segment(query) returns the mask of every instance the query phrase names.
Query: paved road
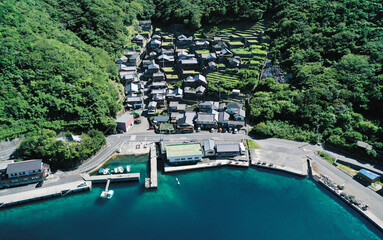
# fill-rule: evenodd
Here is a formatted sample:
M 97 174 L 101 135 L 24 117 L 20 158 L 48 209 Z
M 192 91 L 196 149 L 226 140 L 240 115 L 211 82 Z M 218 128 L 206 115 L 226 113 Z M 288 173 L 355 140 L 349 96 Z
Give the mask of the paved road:
M 16 149 L 17 148 L 8 148 L 10 149 L 2 150 L 0 148 L 0 161 L 3 160 L 7 160 L 10 156 Z

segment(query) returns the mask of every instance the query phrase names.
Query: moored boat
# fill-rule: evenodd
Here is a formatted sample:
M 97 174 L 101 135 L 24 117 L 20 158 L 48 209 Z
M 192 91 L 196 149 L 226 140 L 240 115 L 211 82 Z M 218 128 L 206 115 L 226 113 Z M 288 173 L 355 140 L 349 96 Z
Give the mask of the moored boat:
M 124 168 L 121 166 L 119 166 L 118 169 L 119 173 L 123 173 L 124 172 Z
M 131 166 L 129 165 L 126 166 L 126 171 L 129 173 L 131 170 Z
M 98 172 L 98 174 L 103 174 L 104 168 L 100 168 Z
M 110 169 L 109 168 L 105 168 L 103 171 L 104 176 L 105 175 L 109 174 Z
M 114 194 L 114 190 L 111 190 L 107 191 L 103 191 L 100 196 L 100 198 L 105 198 L 103 199 L 107 198 L 105 199 L 110 199 L 112 198 Z

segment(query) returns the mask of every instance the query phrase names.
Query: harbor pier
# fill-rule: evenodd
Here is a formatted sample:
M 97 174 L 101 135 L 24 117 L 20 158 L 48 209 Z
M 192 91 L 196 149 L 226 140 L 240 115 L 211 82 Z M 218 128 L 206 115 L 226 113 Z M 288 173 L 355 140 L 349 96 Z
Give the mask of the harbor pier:
M 104 175 L 90 176 L 89 174 L 85 173 L 86 174 L 81 174 L 81 176 L 85 181 L 89 181 L 93 183 L 99 183 L 108 182 L 110 179 L 110 182 L 118 182 L 135 181 L 139 181 L 140 179 L 140 173 L 134 173 L 122 174 Z
M 149 158 L 150 164 L 150 173 L 148 182 L 149 184 L 145 186 L 148 188 L 156 188 L 158 187 L 157 172 L 157 156 L 156 147 L 154 143 L 151 143 L 150 146 Z
M 17 192 L 18 193 L 8 194 L 0 197 L 0 208 L 14 205 L 24 203 L 40 200 L 53 197 L 59 197 L 64 196 L 68 194 L 88 190 L 90 190 L 92 186 L 92 182 L 88 181 L 73 181 L 75 182 L 65 183 L 47 187 L 43 187 L 27 191 Z

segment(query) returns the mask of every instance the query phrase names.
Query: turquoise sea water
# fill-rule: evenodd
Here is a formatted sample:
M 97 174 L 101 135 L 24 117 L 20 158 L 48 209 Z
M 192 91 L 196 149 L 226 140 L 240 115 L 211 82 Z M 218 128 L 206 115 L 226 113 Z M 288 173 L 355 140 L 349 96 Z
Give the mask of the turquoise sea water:
M 112 183 L 110 189 L 115 189 L 115 196 L 110 200 L 100 200 L 99 196 L 104 186 L 95 184 L 92 191 L 11 208 L 0 211 L 0 240 L 15 239 L 293 239 L 356 239 L 360 240 L 381 239 L 380 233 L 345 205 L 310 180 L 292 177 L 274 172 L 255 169 L 220 168 L 210 170 L 163 175 L 159 174 L 159 190 L 150 191 L 144 190 L 144 178 L 138 183 Z M 132 173 L 136 167 L 146 175 L 145 157 L 134 157 L 136 166 L 132 165 Z M 125 159 L 116 159 L 108 164 L 114 164 Z M 176 177 L 181 181 L 181 186 L 177 185 Z

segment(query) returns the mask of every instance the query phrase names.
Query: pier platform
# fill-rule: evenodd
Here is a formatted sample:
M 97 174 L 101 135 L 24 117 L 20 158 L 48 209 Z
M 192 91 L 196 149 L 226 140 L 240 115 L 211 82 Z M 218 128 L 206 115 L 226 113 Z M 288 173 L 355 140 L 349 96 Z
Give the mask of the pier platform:
M 150 165 L 150 174 L 149 178 L 150 178 L 149 184 L 149 188 L 156 188 L 158 187 L 157 170 L 157 156 L 156 147 L 154 143 L 151 143 L 150 146 L 150 153 L 149 157 Z
M 81 176 L 85 181 L 89 181 L 93 183 L 101 183 L 105 182 L 106 183 L 109 179 L 111 182 L 115 182 L 134 181 L 139 181 L 140 179 L 140 173 L 119 174 L 100 175 L 94 176 L 92 176 L 88 175 L 90 174 L 85 173 L 83 174 L 81 174 Z
M 240 161 L 225 159 L 221 159 L 223 160 L 207 160 L 202 162 L 196 163 L 198 164 L 193 165 L 175 166 L 165 165 L 164 170 L 165 173 L 172 172 L 183 171 L 199 169 L 210 168 L 224 166 L 230 166 L 245 167 L 249 167 L 249 161 Z
M 52 197 L 57 197 L 64 196 L 68 194 L 88 190 L 90 190 L 92 186 L 92 182 L 88 181 L 83 182 L 85 181 L 77 181 L 66 183 L 60 184 L 56 184 L 52 186 L 46 187 L 37 188 L 32 190 L 18 192 L 16 193 L 0 196 L 0 208 L 23 203 L 39 200 Z
M 292 174 L 299 176 L 306 177 L 308 174 L 308 169 L 307 162 L 306 158 L 302 158 L 301 156 L 292 155 L 284 153 L 280 154 L 273 152 L 261 149 L 250 149 L 250 153 L 251 165 L 257 167 L 275 170 L 286 172 Z

